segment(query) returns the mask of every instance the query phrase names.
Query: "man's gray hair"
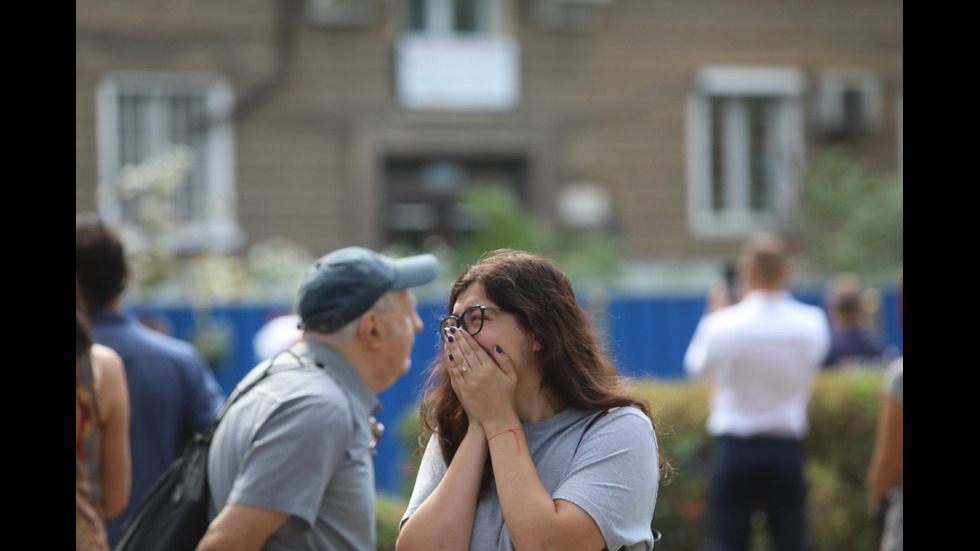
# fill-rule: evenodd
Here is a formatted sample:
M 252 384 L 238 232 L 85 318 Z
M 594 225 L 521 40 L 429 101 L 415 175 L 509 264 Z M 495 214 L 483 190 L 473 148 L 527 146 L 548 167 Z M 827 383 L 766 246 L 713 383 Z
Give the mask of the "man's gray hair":
M 389 315 L 394 309 L 395 294 L 401 290 L 392 289 L 384 293 L 371 307 L 368 311 L 373 311 L 383 317 Z M 357 332 L 357 328 L 361 315 L 359 317 L 349 322 L 338 330 L 332 334 L 341 341 L 348 341 L 353 339 Z

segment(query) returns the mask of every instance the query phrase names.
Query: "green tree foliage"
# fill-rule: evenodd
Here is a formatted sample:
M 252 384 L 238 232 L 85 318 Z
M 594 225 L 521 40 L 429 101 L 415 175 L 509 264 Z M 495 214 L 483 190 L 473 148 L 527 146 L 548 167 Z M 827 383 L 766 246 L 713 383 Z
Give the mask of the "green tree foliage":
M 875 283 L 893 283 L 903 263 L 903 185 L 896 175 L 875 173 L 839 150 L 829 150 L 807 171 L 801 202 L 801 208 L 793 229 L 801 245 L 805 271 L 816 274 L 830 274 L 848 271 L 861 275 L 863 280 Z
M 555 236 L 553 229 L 547 224 L 535 218 L 527 208 L 511 190 L 501 185 L 484 185 L 465 188 L 461 195 L 462 208 L 473 225 L 473 230 L 464 235 L 456 248 L 456 259 L 463 265 L 469 265 L 476 261 L 484 252 L 500 248 L 512 248 L 548 254 L 554 248 Z
M 117 187 L 117 195 L 103 197 L 101 202 L 131 205 L 135 215 L 129 226 L 130 236 L 127 249 L 130 278 L 126 290 L 127 298 L 133 302 L 156 303 L 190 302 L 195 320 L 194 326 L 188 334 L 177 336 L 191 342 L 213 368 L 217 369 L 228 357 L 236 337 L 230 323 L 214 316 L 214 305 L 243 299 L 291 302 L 305 271 L 313 260 L 306 250 L 281 237 L 274 237 L 252 246 L 244 257 L 236 254 L 207 251 L 185 254 L 177 250 L 174 239 L 181 222 L 175 207 L 177 192 L 187 184 L 186 175 L 195 162 L 192 152 L 187 146 L 173 145 L 138 164 L 125 167 Z
M 509 188 L 502 186 L 486 185 L 467 188 L 461 196 L 462 207 L 473 223 L 474 229 L 462 237 L 454 251 L 455 262 L 460 270 L 473 263 L 485 252 L 501 248 L 511 248 L 535 252 L 555 261 L 578 287 L 598 282 L 609 283 L 618 275 L 622 264 L 622 251 L 616 235 L 605 229 L 565 231 L 560 230 L 547 221 L 534 215 Z

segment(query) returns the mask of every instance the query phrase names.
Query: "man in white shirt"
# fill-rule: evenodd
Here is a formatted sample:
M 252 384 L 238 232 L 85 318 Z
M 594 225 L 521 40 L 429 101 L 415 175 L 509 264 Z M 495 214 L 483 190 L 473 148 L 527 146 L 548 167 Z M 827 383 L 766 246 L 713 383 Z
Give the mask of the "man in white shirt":
M 830 344 L 830 326 L 823 309 L 797 301 L 787 290 L 790 273 L 787 245 L 783 239 L 771 234 L 759 234 L 746 241 L 739 255 L 739 273 L 747 291 L 736 304 L 728 304 L 727 293 L 715 288 L 709 296 L 707 312 L 697 326 L 684 358 L 686 372 L 692 376 L 710 378 L 713 382 L 707 429 L 715 438 L 709 495 L 710 551 L 749 549 L 751 534 L 750 518 L 757 508 L 765 512 L 768 527 L 777 551 L 804 550 L 806 487 L 803 470 L 804 456 L 801 442 L 809 427 L 806 412 L 814 380 Z

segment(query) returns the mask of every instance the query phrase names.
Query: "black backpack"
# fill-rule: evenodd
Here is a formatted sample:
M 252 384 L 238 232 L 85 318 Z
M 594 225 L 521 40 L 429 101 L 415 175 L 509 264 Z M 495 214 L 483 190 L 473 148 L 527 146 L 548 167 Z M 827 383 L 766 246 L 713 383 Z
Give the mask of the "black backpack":
M 164 471 L 141 501 L 138 507 L 124 524 L 122 536 L 113 551 L 194 551 L 209 526 L 208 507 L 210 496 L 207 474 L 208 452 L 215 429 L 228 408 L 241 396 L 267 375 L 280 354 L 276 354 L 260 376 L 234 392 L 222 405 L 213 420 L 205 430 L 194 435 L 179 457 Z M 290 351 L 285 351 L 291 354 L 302 364 L 298 356 Z

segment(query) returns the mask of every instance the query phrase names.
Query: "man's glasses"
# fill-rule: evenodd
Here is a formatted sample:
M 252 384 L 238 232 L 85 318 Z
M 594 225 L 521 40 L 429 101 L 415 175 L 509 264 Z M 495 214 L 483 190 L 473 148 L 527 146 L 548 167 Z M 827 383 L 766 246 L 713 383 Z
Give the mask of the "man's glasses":
M 491 306 L 479 305 L 467 307 L 460 316 L 448 316 L 441 321 L 439 326 L 441 335 L 445 336 L 445 331 L 451 327 L 458 327 L 472 336 L 476 335 L 482 330 L 485 318 L 485 311 L 489 310 L 507 312 L 508 310 L 503 308 Z

